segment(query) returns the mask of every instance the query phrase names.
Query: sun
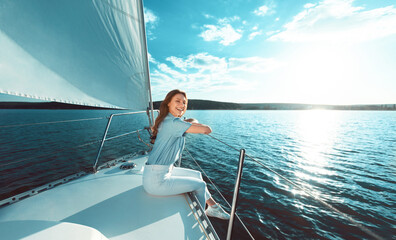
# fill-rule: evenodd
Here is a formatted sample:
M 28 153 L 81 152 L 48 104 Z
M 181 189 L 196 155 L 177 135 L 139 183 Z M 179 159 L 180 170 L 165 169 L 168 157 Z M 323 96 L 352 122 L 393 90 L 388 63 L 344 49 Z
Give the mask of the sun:
M 354 90 L 357 86 L 359 77 L 358 56 L 353 49 L 343 46 L 335 44 L 314 44 L 304 47 L 291 54 L 287 60 L 288 65 L 286 74 L 291 84 L 296 99 L 303 103 L 320 104 L 347 104 L 351 103 Z

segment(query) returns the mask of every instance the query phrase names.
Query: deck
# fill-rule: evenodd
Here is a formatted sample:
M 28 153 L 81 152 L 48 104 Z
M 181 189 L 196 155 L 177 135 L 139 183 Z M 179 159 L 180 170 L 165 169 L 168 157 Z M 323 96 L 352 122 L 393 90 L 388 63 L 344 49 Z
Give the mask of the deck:
M 159 197 L 148 195 L 142 187 L 142 169 L 147 157 L 141 157 L 132 161 L 138 165 L 134 169 L 122 170 L 118 167 L 123 163 L 119 163 L 114 167 L 102 169 L 95 174 L 90 174 L 4 207 L 0 208 L 0 235 L 6 239 L 18 239 L 22 238 L 33 239 L 47 238 L 59 239 L 62 233 L 65 239 L 187 239 L 213 239 L 203 230 L 202 223 L 197 220 L 199 214 L 193 209 L 191 200 L 186 194 L 166 197 Z

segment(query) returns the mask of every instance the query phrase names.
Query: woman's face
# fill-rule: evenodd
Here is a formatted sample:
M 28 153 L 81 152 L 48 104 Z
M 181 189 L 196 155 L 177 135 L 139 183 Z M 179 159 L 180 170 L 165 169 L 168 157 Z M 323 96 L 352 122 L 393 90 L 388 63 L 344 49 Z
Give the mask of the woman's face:
M 177 117 L 181 117 L 185 112 L 187 108 L 187 100 L 186 98 L 183 94 L 179 93 L 175 95 L 174 95 L 171 100 L 168 104 L 169 111 L 173 116 Z

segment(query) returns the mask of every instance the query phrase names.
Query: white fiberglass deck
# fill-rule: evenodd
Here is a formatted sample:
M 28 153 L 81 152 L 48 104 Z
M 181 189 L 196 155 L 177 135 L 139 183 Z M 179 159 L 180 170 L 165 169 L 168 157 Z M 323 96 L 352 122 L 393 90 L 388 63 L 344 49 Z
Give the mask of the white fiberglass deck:
M 146 160 L 145 156 L 133 161 L 138 165 L 135 169 L 123 170 L 119 168 L 120 164 L 114 167 L 100 170 L 97 174 L 90 174 L 10 205 L 0 208 L 0 234 L 2 239 L 19 239 L 23 238 L 32 239 L 159 239 L 207 239 L 189 205 L 189 199 L 184 195 L 179 195 L 167 197 L 157 197 L 146 194 L 142 186 L 142 167 Z

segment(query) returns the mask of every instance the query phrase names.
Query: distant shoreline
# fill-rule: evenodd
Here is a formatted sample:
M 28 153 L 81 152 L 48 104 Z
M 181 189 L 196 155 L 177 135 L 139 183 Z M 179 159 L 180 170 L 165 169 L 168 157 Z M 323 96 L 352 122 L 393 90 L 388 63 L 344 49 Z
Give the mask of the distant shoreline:
M 313 104 L 283 103 L 239 103 L 221 102 L 206 100 L 200 100 L 190 99 L 188 105 L 188 109 L 191 110 L 312 110 L 316 109 L 333 110 L 361 110 L 384 111 L 396 111 L 396 104 L 370 104 L 348 105 L 335 105 Z M 0 109 L 66 109 L 96 110 L 112 110 L 112 108 L 107 108 L 86 106 L 62 103 L 54 102 L 0 102 Z M 159 109 L 161 101 L 157 101 L 153 103 L 155 109 Z
M 350 105 L 335 105 L 313 104 L 286 103 L 237 103 L 221 102 L 205 100 L 195 100 L 193 99 L 188 101 L 188 109 L 191 110 L 311 110 L 315 109 L 334 110 L 364 110 L 387 111 L 396 111 L 396 104 L 384 104 Z M 161 101 L 154 102 L 154 109 L 159 109 Z

